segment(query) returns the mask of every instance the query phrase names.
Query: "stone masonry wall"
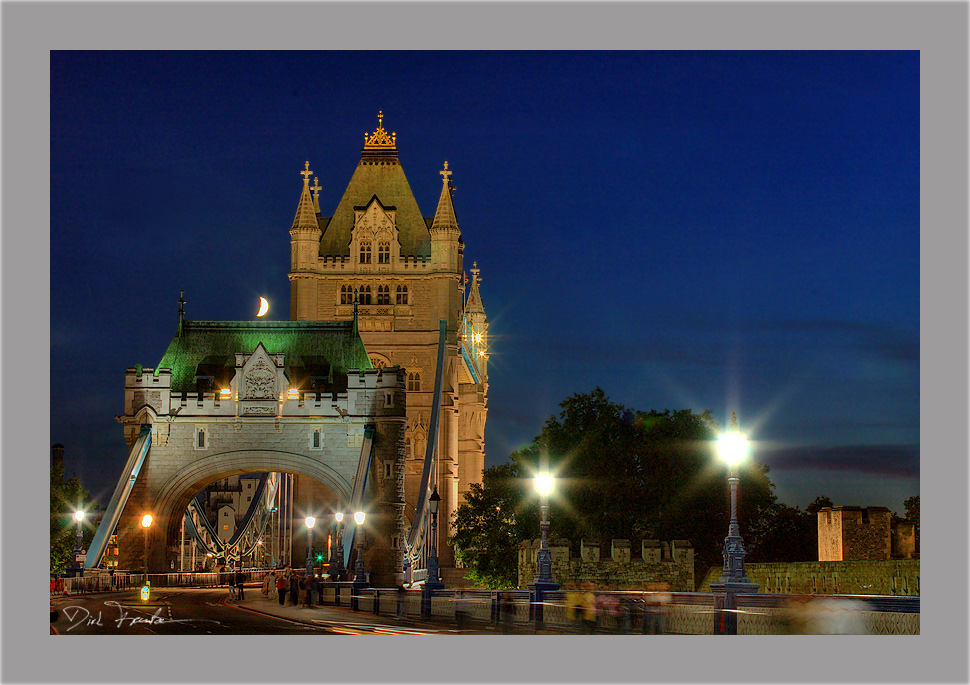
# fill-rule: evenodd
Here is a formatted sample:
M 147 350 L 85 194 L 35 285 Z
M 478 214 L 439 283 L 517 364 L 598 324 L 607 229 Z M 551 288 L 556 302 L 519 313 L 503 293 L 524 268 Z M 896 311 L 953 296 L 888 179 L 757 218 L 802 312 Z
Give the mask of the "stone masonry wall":
M 759 584 L 758 592 L 765 593 L 892 595 L 901 596 L 919 596 L 920 560 L 882 560 L 878 561 L 833 561 L 745 564 L 746 575 L 754 582 Z M 721 567 L 712 567 L 698 589 L 703 592 L 710 592 L 710 583 L 716 581 L 721 572 Z
M 671 591 L 693 591 L 695 582 L 694 569 L 694 551 L 689 541 L 675 540 L 668 543 L 655 540 L 642 540 L 637 555 L 633 555 L 630 540 L 613 539 L 609 548 L 609 557 L 601 557 L 599 544 L 593 541 L 581 541 L 580 556 L 572 557 L 570 553 L 571 545 L 568 539 L 556 539 L 549 542 L 552 559 L 552 574 L 555 581 L 565 587 L 591 582 L 599 590 L 647 590 L 663 584 Z M 540 540 L 520 542 L 518 558 L 518 587 L 523 588 L 534 579 Z

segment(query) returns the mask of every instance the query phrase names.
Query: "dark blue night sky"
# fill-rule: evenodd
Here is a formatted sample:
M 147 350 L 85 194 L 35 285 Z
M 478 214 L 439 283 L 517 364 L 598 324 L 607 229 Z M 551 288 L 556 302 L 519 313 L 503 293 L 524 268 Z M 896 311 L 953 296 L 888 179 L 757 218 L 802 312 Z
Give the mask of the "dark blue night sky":
M 359 159 L 364 133 L 375 130 L 380 109 L 423 215 L 434 214 L 445 159 L 454 173 L 454 203 L 465 243 L 466 270 L 477 260 L 491 333 L 487 465 L 505 462 L 510 452 L 533 437 L 565 397 L 601 386 L 613 400 L 637 409 L 710 409 L 723 426 L 734 409 L 785 503 L 802 506 L 823 493 L 837 504 L 882 505 L 902 513 L 902 499 L 919 492 L 920 420 L 919 52 L 831 52 L 51 52 L 51 441 L 66 444 L 66 467 L 106 502 L 127 454 L 116 415 L 123 412 L 124 369 L 138 363 L 155 366 L 175 331 L 180 288 L 185 289 L 187 319 L 253 320 L 260 295 L 272 301 L 270 318 L 289 319 L 289 231 L 302 186 L 304 159 L 320 180 L 323 215 L 333 212 Z

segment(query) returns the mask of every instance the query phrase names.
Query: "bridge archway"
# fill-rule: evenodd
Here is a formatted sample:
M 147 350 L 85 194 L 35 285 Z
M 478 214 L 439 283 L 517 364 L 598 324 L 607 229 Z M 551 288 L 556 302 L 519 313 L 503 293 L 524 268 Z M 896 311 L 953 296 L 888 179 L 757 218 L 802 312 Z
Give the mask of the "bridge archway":
M 182 514 L 193 497 L 206 486 L 222 478 L 249 473 L 266 472 L 280 472 L 306 476 L 320 483 L 332 492 L 335 500 L 350 500 L 352 484 L 331 466 L 318 458 L 291 452 L 273 450 L 245 449 L 228 451 L 211 455 L 192 461 L 174 473 L 160 485 L 151 505 L 165 526 L 164 541 L 167 547 L 179 534 Z

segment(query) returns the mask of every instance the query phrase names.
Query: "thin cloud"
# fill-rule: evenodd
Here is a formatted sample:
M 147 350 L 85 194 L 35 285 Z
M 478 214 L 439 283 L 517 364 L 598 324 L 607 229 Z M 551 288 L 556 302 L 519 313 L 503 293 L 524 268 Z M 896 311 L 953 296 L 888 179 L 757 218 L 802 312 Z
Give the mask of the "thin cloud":
M 920 445 L 844 445 L 828 447 L 795 447 L 771 449 L 759 454 L 759 458 L 773 469 L 789 471 L 800 470 L 833 471 L 844 471 L 897 476 L 916 477 L 920 476 Z

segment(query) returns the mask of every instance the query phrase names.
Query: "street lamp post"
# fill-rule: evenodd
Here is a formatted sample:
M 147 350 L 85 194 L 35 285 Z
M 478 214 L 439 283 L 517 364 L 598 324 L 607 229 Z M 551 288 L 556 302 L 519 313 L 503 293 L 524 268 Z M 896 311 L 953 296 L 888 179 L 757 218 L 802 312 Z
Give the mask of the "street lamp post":
M 144 574 L 146 585 L 148 582 L 148 531 L 153 522 L 153 518 L 151 514 L 145 514 L 142 519 L 141 523 L 144 533 Z
M 535 581 L 527 585 L 533 594 L 532 608 L 533 612 L 533 619 L 538 627 L 542 626 L 544 593 L 559 590 L 561 586 L 552 578 L 552 563 L 551 552 L 548 546 L 548 534 L 550 526 L 549 517 L 548 497 L 552 490 L 554 482 L 554 477 L 547 473 L 542 473 L 536 477 L 536 486 L 540 496 L 540 529 L 541 533 L 540 548 L 537 553 L 537 571 Z
M 431 516 L 431 525 L 430 529 L 431 543 L 428 562 L 428 576 L 424 586 L 430 589 L 440 589 L 445 587 L 440 578 L 440 567 L 437 552 L 437 519 L 439 506 L 441 498 L 435 485 L 432 495 L 430 495 L 428 503 Z
M 440 578 L 440 568 L 436 550 L 437 546 L 437 520 L 438 510 L 441 498 L 435 485 L 433 492 L 430 496 L 428 502 L 431 517 L 430 536 L 430 548 L 428 560 L 428 576 L 422 587 L 422 616 L 430 619 L 432 599 L 434 591 L 445 587 Z
M 309 516 L 304 520 L 307 528 L 307 545 L 306 568 L 306 581 L 308 584 L 313 577 L 312 539 L 312 531 L 315 524 L 315 517 Z
M 342 511 L 337 511 L 334 516 L 335 521 L 334 526 L 334 532 L 335 544 L 332 550 L 332 558 L 330 564 L 330 572 L 331 580 L 339 580 L 343 567 L 343 561 L 344 553 L 342 541 L 343 539 L 343 521 L 344 515 Z
M 82 542 L 82 523 L 84 516 L 84 511 L 80 509 L 74 512 L 74 517 L 77 522 L 76 541 L 74 552 L 74 566 L 76 575 L 83 575 L 83 563 L 80 558 L 83 551 Z
M 351 600 L 351 608 L 358 611 L 359 603 L 358 598 L 361 590 L 368 586 L 367 578 L 363 556 L 363 539 L 364 531 L 363 526 L 365 519 L 365 512 L 361 511 L 354 512 L 354 520 L 357 526 L 355 533 L 355 544 L 357 551 L 357 555 L 355 567 L 355 577 L 353 583 L 353 592 Z
M 741 434 L 735 413 L 732 412 L 731 424 L 727 432 L 719 439 L 718 448 L 721 459 L 729 466 L 730 506 L 729 530 L 723 546 L 723 567 L 719 581 L 710 585 L 714 595 L 715 615 L 714 634 L 737 634 L 737 595 L 755 593 L 760 585 L 749 580 L 744 571 L 744 561 L 745 553 L 738 523 L 737 510 L 737 494 L 739 479 L 737 473 L 737 465 L 747 456 L 748 446 L 746 438 Z

